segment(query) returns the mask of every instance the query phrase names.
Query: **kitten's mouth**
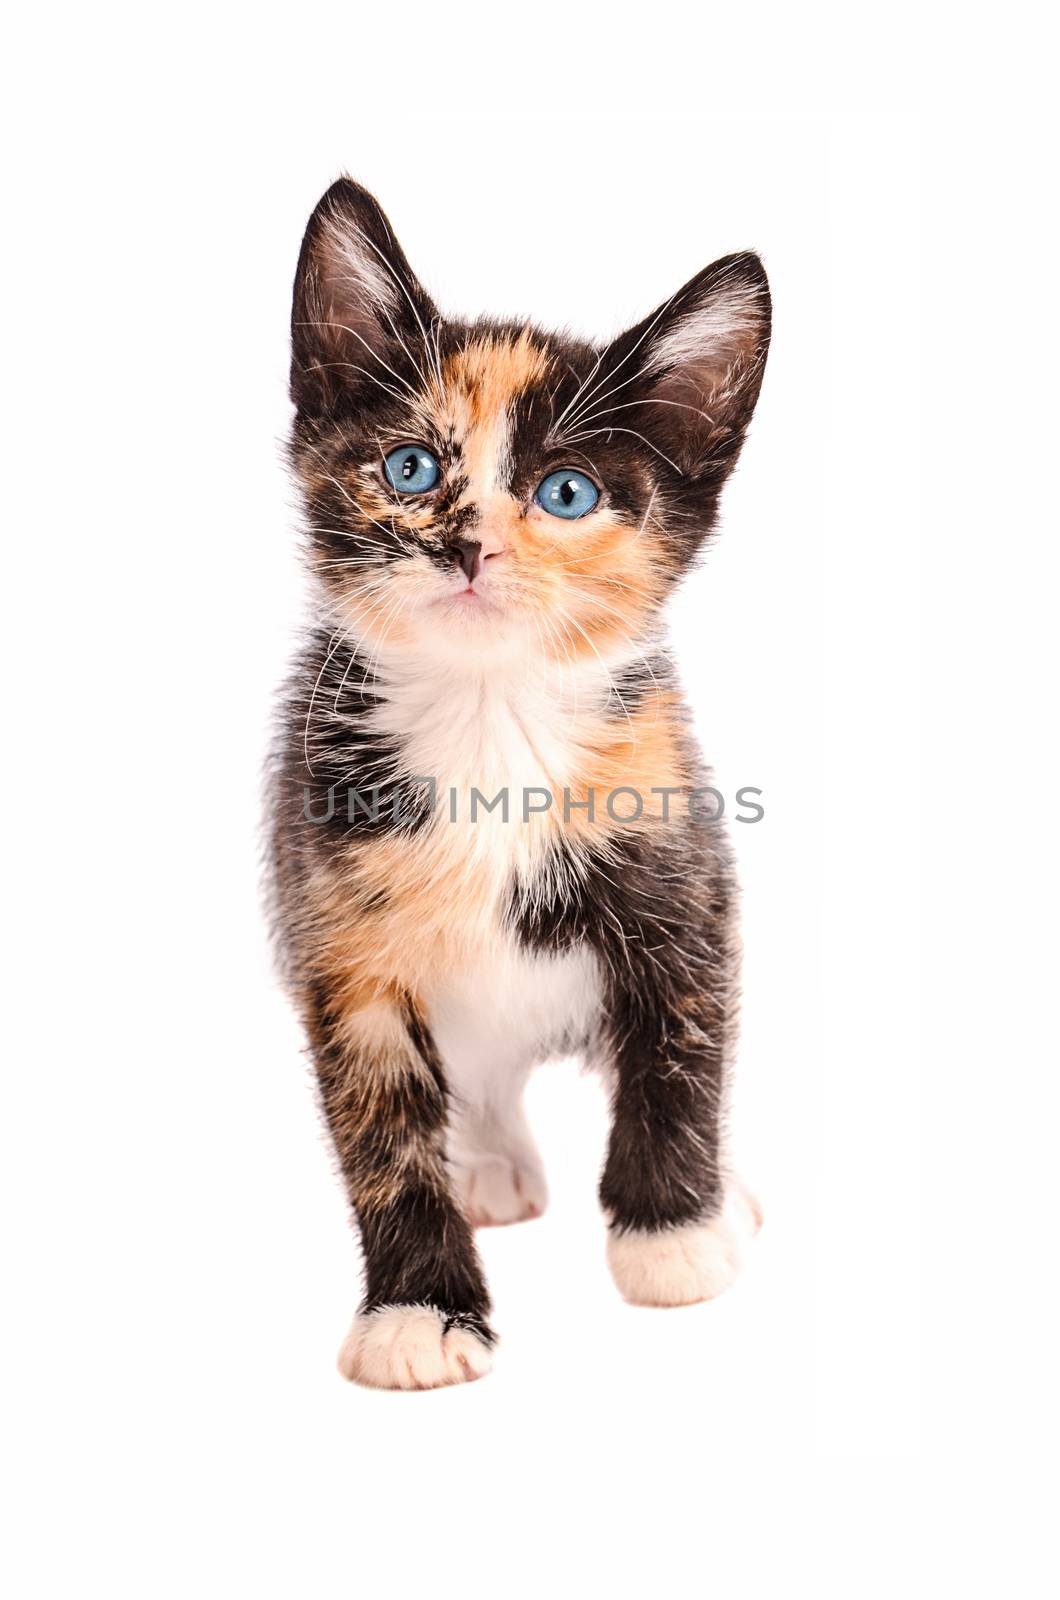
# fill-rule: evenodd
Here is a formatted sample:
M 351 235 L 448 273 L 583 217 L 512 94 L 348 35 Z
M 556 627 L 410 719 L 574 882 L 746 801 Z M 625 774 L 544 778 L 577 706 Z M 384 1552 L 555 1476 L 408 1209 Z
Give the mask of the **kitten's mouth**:
M 495 598 L 488 595 L 469 584 L 466 588 L 438 597 L 434 604 L 452 609 L 461 615 L 495 613 L 501 609 Z

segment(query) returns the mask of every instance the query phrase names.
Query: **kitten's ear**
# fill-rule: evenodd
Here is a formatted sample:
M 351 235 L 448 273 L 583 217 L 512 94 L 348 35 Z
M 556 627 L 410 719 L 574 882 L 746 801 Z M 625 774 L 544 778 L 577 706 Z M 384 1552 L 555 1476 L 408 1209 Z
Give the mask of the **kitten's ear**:
M 734 464 L 759 393 L 770 339 L 771 307 L 767 276 L 759 257 L 751 252 L 724 257 L 702 271 L 659 309 L 620 337 L 610 349 L 606 366 L 614 376 L 603 392 L 601 410 L 612 402 L 605 392 L 629 377 L 628 391 L 613 394 L 613 402 L 628 400 L 641 412 L 635 423 L 685 475 L 721 480 Z M 623 414 L 613 413 L 615 425 L 623 425 Z M 607 415 L 599 415 L 594 425 L 609 422 Z
M 301 412 L 316 414 L 333 410 L 338 399 L 360 391 L 374 391 L 378 400 L 381 383 L 400 393 L 396 374 L 407 382 L 414 380 L 439 313 L 411 270 L 383 211 L 372 195 L 348 178 L 341 178 L 321 198 L 306 229 L 296 274 L 292 315 L 292 398 Z

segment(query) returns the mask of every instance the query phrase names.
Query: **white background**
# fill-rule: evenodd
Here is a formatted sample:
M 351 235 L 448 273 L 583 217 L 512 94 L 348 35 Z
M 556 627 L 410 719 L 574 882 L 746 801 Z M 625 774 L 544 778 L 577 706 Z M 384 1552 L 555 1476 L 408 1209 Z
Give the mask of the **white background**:
M 1020 850 L 1045 778 L 1034 767 L 1049 713 L 1024 710 L 1051 630 L 1050 589 L 1037 557 L 1056 507 L 1030 484 L 1056 430 L 1046 355 L 1056 281 L 1040 238 L 1051 127 L 1038 110 L 1043 44 L 1017 6 L 991 32 L 962 7 L 717 12 L 657 3 L 641 18 L 551 6 L 391 10 L 56 8 L 21 28 L 8 66 L 5 427 L 6 901 L 11 935 L 4 1157 L 11 1595 L 283 1596 L 608 1590 L 737 1596 L 1052 1592 L 1041 1550 L 1049 1502 L 1047 1326 L 1022 1300 L 1043 1267 L 1026 1241 L 1053 1144 L 1049 1080 L 1015 1074 L 1044 1060 L 1023 1002 L 1049 976 L 1049 913 L 1033 910 L 1050 854 Z M 530 1092 L 555 1198 L 544 1221 L 482 1237 L 503 1342 L 495 1375 L 466 1389 L 397 1397 L 345 1387 L 333 1359 L 358 1294 L 356 1251 L 321 1136 L 298 1031 L 271 977 L 258 901 L 259 778 L 271 702 L 301 608 L 289 491 L 282 468 L 290 285 L 303 226 L 320 192 L 344 168 L 374 190 L 443 309 L 521 313 L 600 337 L 641 316 L 717 254 L 755 246 L 772 276 L 776 333 L 754 431 L 726 497 L 722 540 L 673 611 L 677 652 L 721 789 L 763 788 L 766 820 L 733 828 L 745 894 L 746 987 L 736 1123 L 739 1163 L 764 1202 L 768 1222 L 739 1286 L 717 1304 L 665 1314 L 624 1307 L 608 1280 L 594 1192 L 605 1130 L 599 1090 L 569 1066 L 547 1068 Z M 918 858 L 925 840 L 932 914 L 921 923 Z

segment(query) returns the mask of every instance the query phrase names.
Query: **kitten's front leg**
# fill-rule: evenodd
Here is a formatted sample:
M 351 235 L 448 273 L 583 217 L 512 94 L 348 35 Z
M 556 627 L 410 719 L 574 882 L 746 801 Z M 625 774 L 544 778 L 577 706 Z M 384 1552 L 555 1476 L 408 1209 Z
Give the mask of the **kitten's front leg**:
M 340 1370 L 350 1379 L 373 1387 L 423 1389 L 471 1380 L 489 1372 L 495 1337 L 488 1324 L 490 1303 L 470 1227 L 451 1194 L 444 1155 L 447 1093 L 441 1065 L 426 1027 L 411 1001 L 378 1000 L 350 1012 L 321 992 L 313 999 L 310 1027 L 325 1112 L 360 1229 L 365 1263 L 365 1297 L 340 1354 Z
M 734 980 L 729 926 L 723 903 L 715 902 L 713 918 L 706 928 L 676 927 L 665 941 L 646 919 L 629 931 L 625 961 L 613 963 L 609 1007 L 613 1069 L 612 1130 L 599 1194 L 609 1220 L 608 1260 L 616 1285 L 631 1304 L 675 1306 L 713 1298 L 730 1286 L 742 1263 L 744 1249 L 762 1221 L 755 1200 L 725 1169 L 722 1123 Z

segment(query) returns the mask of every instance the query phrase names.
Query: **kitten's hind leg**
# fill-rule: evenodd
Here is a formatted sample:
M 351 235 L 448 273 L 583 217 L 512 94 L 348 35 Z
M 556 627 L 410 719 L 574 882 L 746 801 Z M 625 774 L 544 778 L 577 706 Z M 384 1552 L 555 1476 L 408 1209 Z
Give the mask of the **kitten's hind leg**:
M 543 1164 L 527 1122 L 521 1101 L 525 1072 L 513 1082 L 511 1078 L 490 1086 L 490 1098 L 483 1103 L 467 1102 L 454 1108 L 448 1136 L 448 1158 L 455 1192 L 472 1227 L 505 1225 L 541 1217 L 548 1204 L 548 1193 Z

